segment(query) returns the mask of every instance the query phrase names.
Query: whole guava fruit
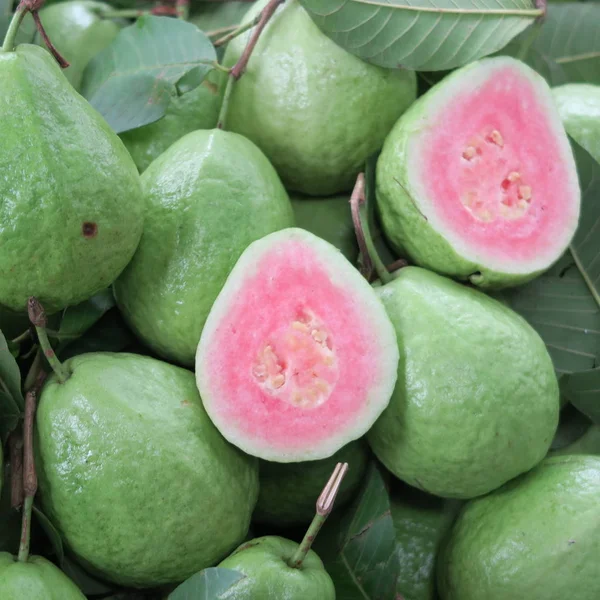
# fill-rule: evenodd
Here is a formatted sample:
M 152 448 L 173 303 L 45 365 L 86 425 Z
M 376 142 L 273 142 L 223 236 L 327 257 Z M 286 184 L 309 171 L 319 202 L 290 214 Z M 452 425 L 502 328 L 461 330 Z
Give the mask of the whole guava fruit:
M 396 330 L 400 356 L 396 386 L 389 405 L 366 436 L 377 457 L 396 476 L 417 488 L 441 497 L 470 498 L 487 493 L 536 465 L 547 453 L 558 425 L 559 411 L 559 392 L 552 361 L 541 338 L 523 318 L 506 306 L 477 290 L 417 267 L 405 267 L 399 271 L 393 281 L 376 289 Z
M 293 212 L 288 196 L 271 164 L 254 144 L 238 134 L 214 129 L 195 131 L 183 137 L 152 163 L 141 177 L 147 209 L 142 240 L 131 262 L 114 286 L 116 300 L 127 322 L 144 342 L 160 355 L 185 365 L 193 364 L 196 350 L 206 318 L 232 267 L 248 245 L 258 238 L 293 224 Z
M 140 172 L 145 171 L 152 161 L 165 151 L 175 142 L 185 135 L 198 129 L 210 129 L 216 127 L 221 100 L 220 86 L 222 79 L 220 72 L 213 70 L 197 87 L 171 99 L 164 116 L 157 121 L 141 127 L 119 134 L 121 138 L 132 157 Z
M 202 569 L 213 565 L 245 538 L 258 492 L 258 462 L 229 445 L 214 427 L 205 412 L 191 372 L 155 359 L 131 354 L 91 353 L 74 357 L 63 364 L 70 376 L 63 384 L 53 375 L 42 389 L 37 416 L 36 442 L 40 495 L 44 511 L 58 530 L 67 546 L 89 570 L 108 580 L 132 587 L 149 587 L 183 580 Z
M 40 556 L 29 556 L 27 561 L 20 561 L 12 555 L 6 552 L 0 552 L 0 599 L 5 600 L 85 600 L 85 597 L 78 587 L 60 570 L 52 563 Z
M 567 133 L 579 144 L 589 152 L 597 162 L 600 162 L 600 85 L 574 83 L 555 87 L 552 91 Z
M 299 569 L 293 567 L 289 564 L 299 545 L 288 539 L 277 536 L 265 536 L 245 542 L 217 566 L 242 572 L 246 576 L 221 596 L 225 600 L 335 600 L 336 596 L 334 585 L 321 560 L 314 551 L 310 549 Z
M 316 196 L 330 195 L 349 190 L 368 156 L 379 149 L 396 120 L 416 98 L 416 78 L 414 72 L 406 70 L 389 70 L 369 64 L 345 51 L 321 32 L 297 0 L 290 0 L 277 10 L 261 34 L 243 76 L 233 89 L 226 119 L 227 128 L 246 136 L 259 146 L 271 161 L 288 189 Z M 225 53 L 224 64 L 231 67 L 239 59 L 249 39 L 250 32 L 231 40 Z M 242 24 L 255 18 L 266 4 L 266 0 L 260 0 L 245 14 Z
M 600 457 L 582 455 L 550 457 L 532 470 L 488 495 L 471 501 L 462 510 L 438 559 L 439 592 L 443 600 L 506 600 L 533 598 L 548 600 L 594 600 L 600 596 L 597 558 L 600 554 Z
M 23 44 L 12 51 L 0 51 L 0 76 L 2 80 L 0 95 L 0 157 L 4 174 L 0 181 L 0 306 L 17 311 L 25 311 L 28 297 L 35 295 L 49 313 L 83 301 L 112 283 L 131 259 L 142 233 L 143 219 L 143 200 L 138 172 L 125 147 L 98 113 L 69 84 L 53 57 L 39 46 Z
M 348 462 L 349 468 L 336 497 L 336 508 L 338 509 L 348 503 L 357 492 L 364 478 L 369 458 L 369 450 L 363 439 L 352 441 L 330 457 L 322 460 L 283 464 L 260 460 L 259 469 L 260 492 L 253 516 L 254 521 L 280 527 L 286 527 L 298 525 L 308 525 L 315 514 L 315 504 L 324 486 L 338 462 Z
M 101 10 L 112 10 L 111 6 L 103 2 L 98 2 L 91 0 L 73 0 L 50 5 L 40 11 L 40 18 L 47 34 L 59 52 L 69 63 L 69 67 L 63 70 L 66 77 L 76 90 L 80 89 L 84 69 L 92 58 L 107 47 L 119 33 L 121 26 L 115 21 L 101 17 Z M 45 43 L 38 32 L 36 36 L 36 43 L 45 48 Z

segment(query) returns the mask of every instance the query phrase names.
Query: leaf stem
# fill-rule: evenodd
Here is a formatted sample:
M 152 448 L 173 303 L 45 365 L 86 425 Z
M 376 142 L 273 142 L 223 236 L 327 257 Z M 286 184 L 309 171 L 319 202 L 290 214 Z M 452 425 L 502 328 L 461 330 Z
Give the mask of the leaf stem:
M 14 50 L 16 36 L 20 26 L 28 10 L 20 3 L 17 7 L 5 36 L 1 51 L 6 52 L 10 52 Z
M 190 6 L 189 0 L 176 0 L 176 5 L 175 5 L 177 17 L 182 20 L 188 20 L 189 16 Z
M 249 22 L 239 26 L 235 29 L 226 35 L 220 38 L 213 43 L 214 47 L 218 47 L 226 44 L 230 41 L 253 27 L 259 23 L 261 16 L 259 13 L 253 20 Z
M 348 463 L 337 463 L 337 464 L 330 478 L 319 497 L 316 504 L 316 514 L 305 535 L 289 563 L 292 568 L 301 568 L 302 564 L 308 553 L 316 537 L 332 510 L 334 502 L 343 479 L 348 469 Z
M 10 341 L 14 344 L 19 344 L 27 340 L 31 337 L 31 331 L 32 330 L 28 329 L 23 332 L 23 333 L 16 337 Z
M 147 15 L 164 16 L 179 16 L 178 10 L 176 6 L 157 6 L 150 9 L 115 9 L 107 10 L 99 9 L 95 11 L 98 16 L 105 19 L 115 19 L 119 18 L 130 19 L 135 19 L 139 17 Z
M 598 306 L 600 306 L 600 296 L 598 292 L 595 288 L 592 281 L 589 276 L 585 269 L 583 264 L 580 259 L 579 256 L 574 247 L 572 243 L 569 249 L 577 267 L 583 278 L 595 301 Z
M 213 30 L 205 32 L 206 36 L 211 38 L 221 36 L 232 31 L 233 31 L 239 27 L 239 25 L 230 25 Z

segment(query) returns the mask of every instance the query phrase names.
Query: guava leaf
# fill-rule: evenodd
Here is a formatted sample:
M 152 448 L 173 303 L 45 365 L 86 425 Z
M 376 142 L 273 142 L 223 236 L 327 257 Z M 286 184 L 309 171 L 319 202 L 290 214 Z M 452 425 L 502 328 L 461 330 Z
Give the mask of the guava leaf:
M 8 462 L 5 461 L 5 465 L 3 470 L 0 469 L 0 475 L 3 476 L 2 493 L 0 496 L 0 552 L 9 552 L 14 554 L 18 548 L 20 539 L 21 521 L 21 516 L 19 511 L 11 507 L 10 478 L 10 468 Z
M 458 67 L 499 50 L 543 14 L 543 10 L 535 6 L 534 0 L 492 0 L 485 2 L 472 0 L 300 0 L 320 29 L 333 40 L 348 51 L 371 63 L 390 68 L 405 68 L 427 71 L 443 70 Z
M 239 582 L 245 577 L 242 573 L 226 568 L 215 567 L 208 568 L 194 575 L 180 585 L 168 596 L 168 600 L 219 600 Z
M 600 425 L 600 367 L 589 370 L 570 374 L 563 378 L 561 382 L 561 391 L 578 410 L 589 418 L 595 425 Z
M 54 526 L 43 512 L 34 504 L 33 509 L 33 513 L 37 521 L 44 531 L 50 542 L 55 553 L 58 564 L 62 565 L 64 558 L 64 548 L 60 535 Z
M 577 164 L 582 194 L 581 216 L 579 226 L 570 248 L 557 264 L 545 274 L 528 284 L 507 291 L 502 295 L 516 311 L 529 321 L 542 337 L 554 362 L 558 376 L 593 369 L 600 364 L 600 261 L 595 259 L 600 257 L 600 165 L 582 148 L 572 141 Z
M 104 597 L 115 590 L 117 587 L 98 580 L 85 571 L 79 564 L 67 556 L 65 556 L 61 567 L 63 571 L 80 589 L 86 597 L 100 596 Z
M 215 38 L 221 35 L 225 35 L 229 30 L 240 23 L 243 17 L 252 5 L 252 1 L 231 1 L 225 2 L 221 1 L 206 1 L 200 2 L 194 10 L 194 14 L 188 20 L 208 35 L 211 34 Z
M 16 360 L 12 353 L 2 332 L 0 330 L 0 443 L 4 442 L 9 434 L 17 425 L 21 414 L 24 408 L 24 401 L 21 389 L 21 375 Z
M 112 128 L 119 133 L 159 120 L 164 114 L 172 96 L 176 94 L 176 84 L 190 70 L 195 69 L 204 76 L 212 69 L 212 62 L 216 60 L 215 50 L 207 36 L 194 25 L 178 19 L 145 15 L 139 18 L 136 23 L 120 31 L 112 43 L 89 62 L 85 70 L 82 85 L 82 94 L 101 113 Z
M 590 419 L 568 402 L 566 397 L 567 403 L 561 411 L 559 424 L 551 445 L 551 451 L 561 450 L 569 446 L 583 436 L 591 425 Z M 561 383 L 569 377 L 566 376 L 561 379 Z

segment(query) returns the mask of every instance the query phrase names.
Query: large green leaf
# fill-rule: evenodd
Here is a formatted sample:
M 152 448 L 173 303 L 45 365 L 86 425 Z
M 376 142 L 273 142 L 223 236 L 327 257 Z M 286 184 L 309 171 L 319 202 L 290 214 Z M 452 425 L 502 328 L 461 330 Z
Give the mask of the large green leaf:
M 24 401 L 21 389 L 21 377 L 19 368 L 4 336 L 0 330 L 0 445 L 5 442 L 9 434 L 17 425 L 24 406 Z
M 194 575 L 180 585 L 168 596 L 168 600 L 218 600 L 234 587 L 239 581 L 245 577 L 242 573 L 234 570 L 223 568 L 215 567 L 213 568 L 208 568 Z
M 426 71 L 451 69 L 496 52 L 543 14 L 543 10 L 536 7 L 533 0 L 491 0 L 487 2 L 470 0 L 300 0 L 321 30 L 342 47 L 369 62 L 391 68 L 407 68 Z
M 181 20 L 165 17 L 143 16 L 134 24 L 122 30 L 108 47 L 91 60 L 86 68 L 82 84 L 82 93 L 103 116 L 117 133 L 133 129 L 160 119 L 164 114 L 172 96 L 176 94 L 176 83 L 187 73 L 193 69 L 205 76 L 212 68 L 212 63 L 216 58 L 215 50 L 207 36 L 194 25 Z
M 565 376 L 561 382 L 561 389 L 563 393 L 574 406 L 582 413 L 592 420 L 596 425 L 600 425 L 600 367 L 572 374 Z
M 60 535 L 57 530 L 45 514 L 34 504 L 33 509 L 33 514 L 49 540 L 59 565 L 61 565 L 64 559 L 64 548 L 61 536 Z

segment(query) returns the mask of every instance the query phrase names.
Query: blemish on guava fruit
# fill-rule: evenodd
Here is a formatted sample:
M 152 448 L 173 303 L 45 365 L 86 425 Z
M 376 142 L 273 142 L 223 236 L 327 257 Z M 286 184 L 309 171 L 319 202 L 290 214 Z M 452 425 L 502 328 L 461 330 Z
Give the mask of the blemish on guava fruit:
M 92 238 L 96 236 L 98 231 L 98 227 L 96 223 L 92 222 L 84 222 L 82 225 L 82 233 L 84 237 L 88 238 Z

